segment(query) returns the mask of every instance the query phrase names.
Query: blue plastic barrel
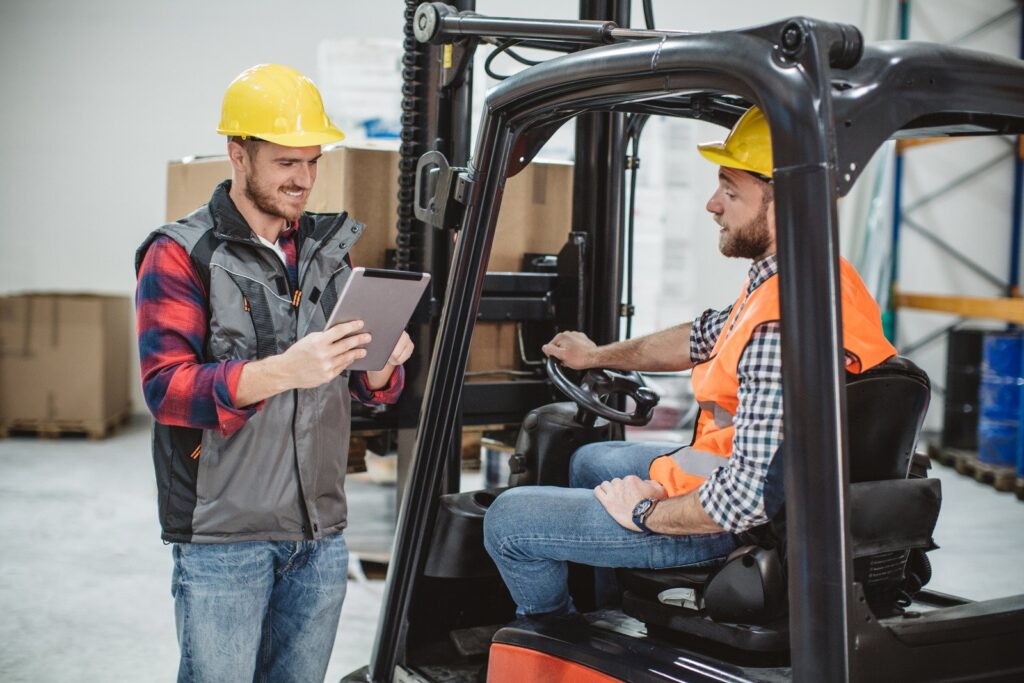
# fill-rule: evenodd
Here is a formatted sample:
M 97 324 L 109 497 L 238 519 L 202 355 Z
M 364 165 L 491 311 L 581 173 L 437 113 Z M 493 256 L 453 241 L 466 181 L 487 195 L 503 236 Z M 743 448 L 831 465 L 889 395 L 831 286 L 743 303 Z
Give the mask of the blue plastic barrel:
M 1020 423 L 1022 387 L 1024 383 L 1021 370 L 1022 341 L 1020 333 L 987 333 L 984 338 L 980 389 L 979 393 L 978 460 L 991 465 L 1017 467 L 1018 453 L 1021 435 Z

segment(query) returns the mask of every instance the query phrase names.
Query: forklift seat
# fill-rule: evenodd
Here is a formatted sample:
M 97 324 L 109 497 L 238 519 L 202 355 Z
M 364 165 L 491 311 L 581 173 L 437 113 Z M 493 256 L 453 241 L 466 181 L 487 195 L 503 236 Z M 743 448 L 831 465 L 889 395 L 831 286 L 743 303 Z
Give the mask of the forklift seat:
M 939 483 L 916 471 L 914 448 L 931 397 L 928 376 L 908 359 L 894 357 L 863 373 L 847 375 L 847 414 L 850 482 L 850 528 L 855 580 L 860 584 L 869 605 L 878 619 L 898 612 L 930 576 L 924 551 L 934 547 L 931 538 L 941 502 Z M 657 630 L 687 634 L 743 650 L 782 652 L 789 648 L 785 523 L 782 458 L 775 458 L 765 483 L 765 503 L 770 522 L 740 535 L 743 543 L 724 563 L 713 567 L 652 570 L 617 570 L 625 612 Z

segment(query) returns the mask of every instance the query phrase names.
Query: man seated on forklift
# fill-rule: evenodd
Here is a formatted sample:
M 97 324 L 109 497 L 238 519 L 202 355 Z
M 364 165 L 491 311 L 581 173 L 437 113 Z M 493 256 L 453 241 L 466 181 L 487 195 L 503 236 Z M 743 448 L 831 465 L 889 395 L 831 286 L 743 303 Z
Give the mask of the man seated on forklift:
M 700 411 L 691 445 L 607 441 L 583 446 L 571 456 L 569 488 L 527 486 L 510 489 L 496 499 L 485 516 L 485 543 L 516 603 L 518 616 L 564 615 L 575 610 L 567 588 L 567 562 L 603 567 L 655 569 L 709 563 L 728 555 L 736 545 L 734 534 L 766 522 L 764 487 L 769 468 L 783 438 L 783 402 L 772 153 L 768 123 L 756 106 L 741 117 L 724 141 L 699 145 L 701 155 L 719 165 L 718 187 L 705 206 L 719 227 L 719 248 L 724 256 L 753 260 L 737 301 L 723 310 L 707 309 L 693 321 L 639 338 L 598 346 L 581 332 L 560 332 L 542 350 L 568 367 L 650 371 L 692 371 L 693 389 Z M 879 309 L 853 267 L 844 259 L 840 260 L 844 343 L 847 371 L 860 374 L 897 353 L 883 335 Z

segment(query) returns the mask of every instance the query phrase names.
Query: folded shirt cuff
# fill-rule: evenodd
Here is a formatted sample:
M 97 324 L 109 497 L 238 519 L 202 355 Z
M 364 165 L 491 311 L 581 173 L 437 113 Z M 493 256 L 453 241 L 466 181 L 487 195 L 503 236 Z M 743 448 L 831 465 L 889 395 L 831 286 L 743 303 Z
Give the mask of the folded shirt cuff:
M 369 406 L 392 404 L 396 403 L 404 387 L 404 366 L 398 366 L 392 373 L 387 384 L 379 389 L 370 389 L 367 376 L 365 372 L 354 373 L 353 380 L 350 386 L 353 397 L 362 403 Z
M 222 436 L 227 437 L 238 431 L 246 422 L 262 408 L 264 401 L 242 408 L 236 407 L 236 398 L 238 385 L 243 367 L 249 361 L 238 360 L 224 362 L 218 369 L 214 384 L 214 399 L 217 412 L 219 429 Z

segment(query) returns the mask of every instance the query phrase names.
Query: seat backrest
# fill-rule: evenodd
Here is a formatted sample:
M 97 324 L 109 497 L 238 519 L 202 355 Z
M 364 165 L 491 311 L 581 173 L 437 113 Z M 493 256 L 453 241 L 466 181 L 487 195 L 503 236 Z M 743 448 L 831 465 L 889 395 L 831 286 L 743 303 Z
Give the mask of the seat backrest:
M 917 438 L 930 401 L 930 383 L 926 374 L 908 359 L 896 356 L 860 374 L 847 373 L 846 379 L 849 482 L 856 487 L 872 487 L 871 482 L 907 479 L 912 464 Z M 903 519 L 864 514 L 860 507 L 872 505 L 873 496 L 851 490 L 851 517 L 857 519 L 859 512 L 865 515 L 861 525 L 851 522 L 851 540 L 854 559 L 854 577 L 862 586 L 872 608 L 880 616 L 892 613 L 903 596 L 902 592 L 906 583 L 905 568 L 910 549 L 899 544 L 880 552 L 878 538 L 887 539 L 893 530 L 905 531 L 919 540 L 928 540 L 934 521 L 930 514 L 906 514 Z M 771 521 L 742 535 L 745 543 L 764 548 L 775 548 L 778 562 L 785 563 L 786 554 L 783 457 L 773 459 L 765 484 L 766 511 L 771 517 Z M 896 502 L 918 500 L 898 488 L 894 493 Z M 903 522 L 919 516 L 926 518 L 925 522 L 915 525 L 912 534 Z M 713 594 L 715 578 L 708 586 L 708 609 L 711 614 Z M 766 596 L 762 604 L 779 604 Z M 725 595 L 735 590 L 734 586 L 726 585 Z M 888 505 L 885 509 L 899 509 L 898 505 Z
M 847 428 L 849 444 L 850 483 L 906 478 L 912 461 L 917 438 L 929 404 L 930 396 L 930 385 L 927 374 L 906 358 L 895 356 L 862 374 L 847 374 Z
M 848 454 L 851 483 L 906 478 L 913 458 L 917 437 L 924 420 L 930 400 L 930 384 L 927 374 L 908 359 L 895 356 L 860 374 L 846 373 Z M 782 457 L 774 457 L 769 468 L 764 485 L 765 511 L 772 522 L 755 529 L 750 541 L 756 544 L 765 542 L 780 531 L 784 531 L 785 463 Z
M 851 484 L 907 479 L 912 463 L 916 441 L 930 401 L 930 385 L 927 375 L 907 358 L 893 357 L 868 371 L 847 377 L 847 430 L 849 442 L 849 468 Z M 921 540 L 929 540 L 937 510 L 911 496 L 910 490 L 896 489 L 895 510 L 905 507 L 896 519 L 892 513 L 877 515 L 883 492 L 872 489 L 871 495 L 851 496 L 851 532 L 854 556 L 854 577 L 862 586 L 870 607 L 879 618 L 894 614 L 910 602 L 910 593 L 921 587 L 912 584 L 926 582 L 928 578 L 908 577 L 905 572 L 912 545 L 879 552 L 868 539 L 884 538 L 896 527 Z M 918 516 L 927 521 L 912 534 L 908 526 Z

